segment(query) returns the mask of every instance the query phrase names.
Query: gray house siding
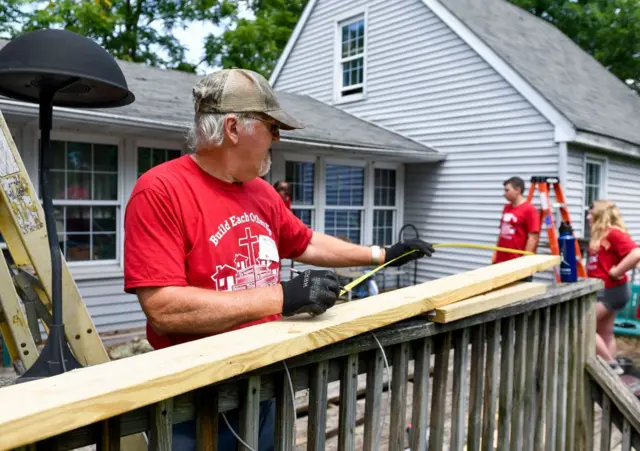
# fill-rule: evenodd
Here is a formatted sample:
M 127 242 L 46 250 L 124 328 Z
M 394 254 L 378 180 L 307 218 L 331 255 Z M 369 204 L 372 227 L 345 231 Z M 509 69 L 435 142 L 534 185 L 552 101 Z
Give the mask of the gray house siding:
M 145 317 L 135 296 L 124 293 L 124 278 L 82 280 L 77 282 L 80 293 L 99 332 L 114 332 L 143 327 L 145 323 Z
M 387 2 L 352 2 L 349 11 L 367 7 L 366 100 L 335 105 L 351 113 L 410 137 L 447 154 L 447 161 L 436 165 L 407 165 L 405 180 L 405 223 L 416 225 L 422 238 L 434 242 L 468 242 L 482 244 L 496 244 L 500 212 L 504 204 L 502 182 L 514 174 L 528 181 L 535 174 L 558 175 L 558 147 L 554 140 L 554 127 L 512 87 L 419 0 L 404 0 L 391 5 Z M 324 101 L 333 102 L 333 55 L 335 20 L 346 9 L 333 1 L 319 0 L 276 82 L 279 89 L 312 95 Z M 419 265 L 419 280 L 434 279 L 490 263 L 491 251 L 443 248 L 437 255 Z

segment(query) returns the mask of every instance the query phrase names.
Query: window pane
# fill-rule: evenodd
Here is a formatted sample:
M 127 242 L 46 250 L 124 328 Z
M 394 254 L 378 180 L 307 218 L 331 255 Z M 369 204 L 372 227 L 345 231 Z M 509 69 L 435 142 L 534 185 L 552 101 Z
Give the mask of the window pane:
M 151 149 L 144 147 L 140 147 L 142 148 L 138 148 L 138 157 L 137 161 L 138 171 L 138 176 L 145 172 L 151 168 Z
M 90 234 L 65 234 L 66 253 L 65 258 L 69 261 L 85 261 L 90 259 Z
M 339 165 L 328 164 L 326 170 L 326 205 L 355 206 L 362 206 L 364 194 L 364 168 Z
M 117 172 L 118 168 L 118 148 L 114 145 L 94 145 L 94 171 L 104 171 Z
M 114 260 L 116 257 L 116 234 L 115 233 L 111 234 L 93 234 L 93 260 Z
M 313 227 L 313 210 L 305 209 L 292 209 L 293 214 L 299 218 L 304 224 L 311 228 Z
M 51 169 L 60 169 L 64 170 L 65 168 L 66 153 L 65 146 L 65 142 L 61 141 L 50 141 L 50 151 L 52 152 L 50 166 Z
M 396 171 L 392 169 L 375 169 L 374 184 L 374 206 L 396 206 Z
M 66 198 L 73 200 L 91 200 L 91 172 L 69 172 L 67 175 L 67 181 Z
M 325 213 L 325 233 L 336 237 L 345 238 L 354 243 L 360 244 L 361 232 L 361 225 L 362 211 L 344 210 L 332 210 L 328 209 Z
M 296 205 L 313 205 L 314 199 L 315 167 L 313 163 L 307 162 L 295 162 L 287 161 L 285 169 L 285 180 L 289 183 L 291 192 L 292 203 Z
M 94 200 L 117 200 L 117 174 L 94 174 Z
M 177 158 L 179 158 L 181 155 L 181 151 L 179 150 L 168 150 L 167 153 L 167 159 L 170 160 Z
M 90 171 L 92 167 L 92 153 L 91 144 L 85 143 L 67 142 L 67 170 L 83 170 Z
M 65 175 L 64 171 L 55 170 L 51 170 L 49 178 L 52 190 L 49 194 L 53 199 L 65 199 Z
M 93 207 L 93 232 L 116 232 L 116 207 Z
M 387 246 L 393 244 L 393 228 L 394 210 L 374 210 L 374 217 L 373 231 L 374 239 L 374 244 Z
M 66 233 L 90 233 L 90 207 L 67 206 L 66 209 Z
M 166 160 L 166 150 L 164 149 L 153 149 L 151 154 L 152 156 L 151 162 L 152 166 L 156 166 L 165 162 Z

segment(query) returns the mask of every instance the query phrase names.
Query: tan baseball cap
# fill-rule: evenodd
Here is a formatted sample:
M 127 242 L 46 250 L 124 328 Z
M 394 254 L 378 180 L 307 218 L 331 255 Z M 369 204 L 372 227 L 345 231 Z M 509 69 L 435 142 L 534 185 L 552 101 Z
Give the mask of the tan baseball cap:
M 265 78 L 261 75 L 253 71 L 244 69 L 223 69 L 210 74 L 201 79 L 194 87 L 192 92 L 195 104 L 195 113 L 263 113 L 274 119 L 282 129 L 289 130 L 302 128 L 306 126 L 282 109 L 274 91 Z

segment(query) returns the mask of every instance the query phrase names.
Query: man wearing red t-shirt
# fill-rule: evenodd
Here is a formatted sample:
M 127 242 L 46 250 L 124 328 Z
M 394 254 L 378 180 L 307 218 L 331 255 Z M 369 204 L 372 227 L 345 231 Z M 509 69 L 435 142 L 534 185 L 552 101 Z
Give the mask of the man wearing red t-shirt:
M 302 124 L 281 109 L 275 94 L 265 78 L 251 70 L 220 70 L 205 77 L 194 87 L 195 121 L 190 137 L 194 153 L 159 165 L 142 175 L 134 188 L 125 213 L 125 291 L 136 294 L 148 320 L 147 335 L 152 346 L 157 349 L 305 312 L 321 314 L 334 305 L 340 290 L 337 274 L 328 270 L 308 270 L 287 282 L 280 282 L 279 260 L 285 258 L 320 267 L 376 265 L 400 256 L 410 250 L 418 251 L 395 261 L 391 266 L 398 266 L 433 253 L 433 246 L 420 240 L 407 240 L 385 249 L 355 245 L 311 230 L 288 209 L 271 186 L 260 178 L 269 171 L 269 150 L 273 141 L 279 140 L 279 130 L 301 128 Z M 273 449 L 274 404 L 271 400 L 263 403 L 260 410 L 260 449 Z M 174 426 L 174 448 L 182 450 L 195 449 L 195 421 Z M 220 424 L 219 449 L 235 449 L 235 440 L 224 424 Z M 238 418 L 228 413 L 233 428 Z
M 504 196 L 509 203 L 504 206 L 500 222 L 497 246 L 512 249 L 531 252 L 535 252 L 538 244 L 540 228 L 539 215 L 535 207 L 525 200 L 523 195 L 525 187 L 523 179 L 517 177 L 512 177 L 504 182 Z M 521 257 L 523 254 L 496 251 L 493 263 L 499 263 Z

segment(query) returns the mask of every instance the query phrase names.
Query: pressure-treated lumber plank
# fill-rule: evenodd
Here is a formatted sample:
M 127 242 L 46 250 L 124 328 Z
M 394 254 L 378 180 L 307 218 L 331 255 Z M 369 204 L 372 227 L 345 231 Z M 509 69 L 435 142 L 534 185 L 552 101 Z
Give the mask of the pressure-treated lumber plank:
M 431 320 L 438 323 L 447 323 L 481 313 L 535 296 L 540 295 L 545 293 L 547 289 L 547 284 L 530 282 L 516 284 L 503 288 L 442 307 L 435 309 L 435 316 L 431 317 Z
M 0 392 L 0 405 L 11 407 L 0 410 L 0 449 L 12 448 L 86 425 L 259 368 L 397 322 L 514 282 L 537 272 L 559 265 L 559 256 L 532 255 L 431 281 L 353 302 L 338 305 L 317 317 L 301 315 L 213 336 L 144 354 L 66 373 L 57 377 L 55 386 L 50 378 L 3 388 Z
M 391 410 L 390 429 L 388 449 L 391 451 L 401 451 L 405 449 L 404 443 L 406 422 L 405 424 L 406 411 L 408 375 L 409 343 L 405 342 L 396 347 L 393 357 L 392 373 L 391 392 Z

